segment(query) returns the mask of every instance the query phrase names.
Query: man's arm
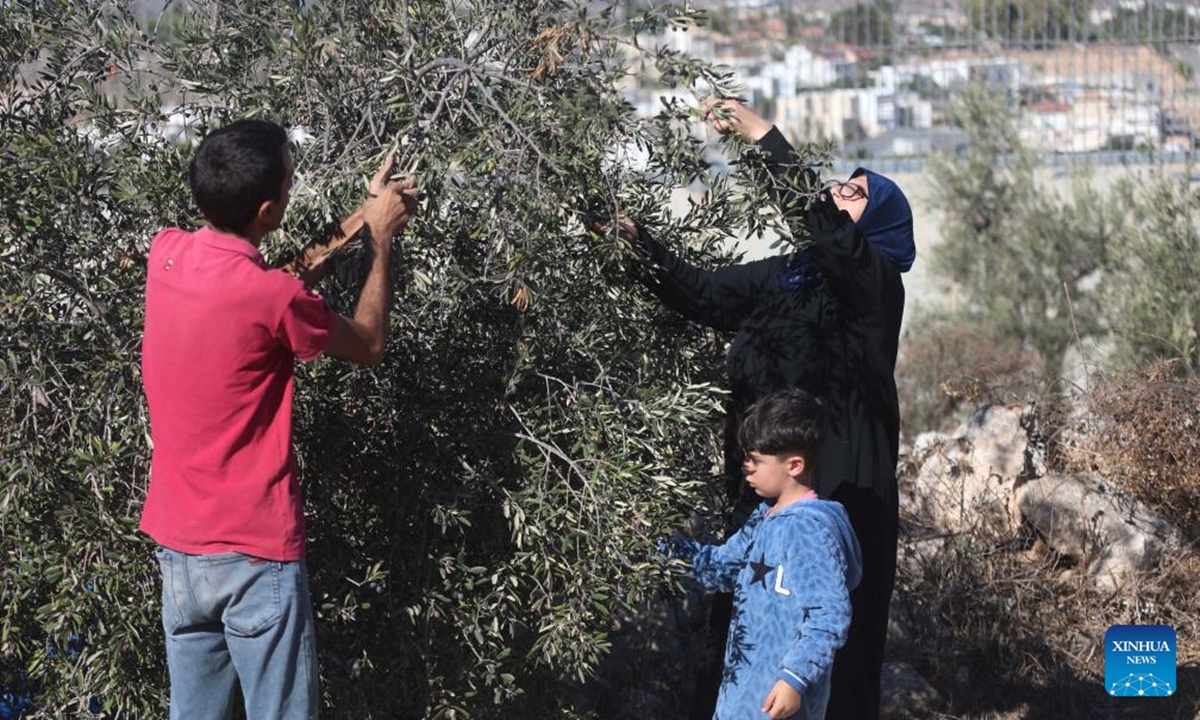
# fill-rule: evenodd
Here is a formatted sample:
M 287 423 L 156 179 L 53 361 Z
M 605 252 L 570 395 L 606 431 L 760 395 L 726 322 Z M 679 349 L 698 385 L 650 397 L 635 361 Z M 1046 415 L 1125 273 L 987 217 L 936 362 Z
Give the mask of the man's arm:
M 333 253 L 358 236 L 364 228 L 364 204 L 355 209 L 331 234 L 324 238 L 310 243 L 281 268 L 302 280 L 308 288 L 312 288 L 327 276 L 330 269 L 328 260 Z M 377 196 L 383 191 L 394 168 L 394 158 L 388 157 L 369 183 L 368 193 L 371 198 Z
M 393 237 L 404 229 L 415 209 L 417 191 L 411 178 L 398 182 L 386 181 L 393 165 L 390 161 L 385 163 L 372 182 L 372 196 L 360 210 L 365 251 L 368 255 L 368 269 L 366 278 L 352 317 L 338 316 L 326 352 L 331 356 L 363 364 L 377 364 L 382 361 L 388 330 L 388 315 L 390 307 L 390 261 Z
M 360 206 L 340 224 L 337 230 L 324 239 L 310 243 L 281 268 L 302 280 L 308 288 L 312 288 L 327 276 L 330 266 L 327 261 L 332 254 L 358 235 L 364 229 L 363 206 Z

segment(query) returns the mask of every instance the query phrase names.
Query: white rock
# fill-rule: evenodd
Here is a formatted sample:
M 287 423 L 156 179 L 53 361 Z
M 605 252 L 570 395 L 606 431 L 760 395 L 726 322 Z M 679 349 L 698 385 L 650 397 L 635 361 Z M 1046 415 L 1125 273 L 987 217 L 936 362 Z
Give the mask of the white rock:
M 944 531 L 960 532 L 984 525 L 1012 532 L 1020 525 L 1020 513 L 1014 501 L 1014 491 L 1019 484 L 1042 471 L 1038 452 L 1030 444 L 1023 422 L 1028 410 L 1027 406 L 992 406 L 981 410 L 944 438 L 929 434 L 919 436 L 914 443 L 913 460 L 918 469 L 914 477 L 901 482 L 901 509 L 908 516 L 918 518 Z
M 304 146 L 316 138 L 307 128 L 301 126 L 294 126 L 288 130 L 288 138 L 291 143 L 299 147 Z
M 914 439 L 910 453 L 914 457 L 926 452 L 932 448 L 949 440 L 951 436 L 935 431 L 930 431 L 920 434 Z
M 1104 590 L 1118 589 L 1135 580 L 1138 573 L 1153 568 L 1161 557 L 1179 546 L 1178 534 L 1170 523 L 1141 502 L 1115 490 L 1109 483 L 1084 475 L 1050 475 L 1025 483 L 1017 492 L 1016 498 L 1022 515 L 1046 540 L 1047 544 L 1057 552 L 1085 564 L 1088 577 L 1095 586 Z

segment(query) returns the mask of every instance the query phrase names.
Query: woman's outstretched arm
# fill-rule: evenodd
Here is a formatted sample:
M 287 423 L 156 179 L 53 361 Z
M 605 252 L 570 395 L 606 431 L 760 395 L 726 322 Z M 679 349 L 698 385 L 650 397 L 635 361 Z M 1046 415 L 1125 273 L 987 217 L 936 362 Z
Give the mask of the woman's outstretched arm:
M 636 244 L 642 255 L 642 262 L 634 270 L 635 276 L 662 302 L 694 322 L 725 331 L 736 331 L 753 309 L 759 298 L 770 286 L 782 266 L 775 258 L 706 270 L 698 268 L 685 261 L 652 236 L 645 228 L 639 226 Z

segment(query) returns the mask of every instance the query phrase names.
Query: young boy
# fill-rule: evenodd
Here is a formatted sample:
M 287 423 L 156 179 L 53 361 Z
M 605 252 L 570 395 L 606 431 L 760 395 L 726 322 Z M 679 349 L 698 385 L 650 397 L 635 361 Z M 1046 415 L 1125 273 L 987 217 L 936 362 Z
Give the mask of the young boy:
M 745 457 L 743 469 L 747 483 L 764 499 L 742 528 L 723 545 L 706 545 L 676 538 L 671 544 L 671 555 L 691 562 L 691 573 L 708 589 L 734 593 L 734 608 L 727 643 L 722 681 L 714 719 L 725 720 L 759 717 L 818 720 L 824 717 L 831 681 L 831 667 L 835 652 L 844 644 L 851 618 L 849 594 L 861 578 L 861 551 L 842 505 L 818 498 L 810 483 L 813 464 L 824 435 L 822 406 L 809 394 L 799 389 L 787 389 L 768 396 L 749 408 L 740 427 L 739 438 Z
M 256 720 L 316 718 L 318 710 L 317 663 L 305 550 L 305 524 L 291 433 L 294 364 L 323 354 L 357 363 L 379 363 L 388 328 L 391 244 L 416 208 L 413 183 L 389 181 L 391 162 L 386 162 L 370 185 L 370 199 L 341 226 L 347 237 L 363 233 L 369 257 L 367 277 L 352 317 L 338 315 L 299 279 L 266 264 L 258 249 L 266 235 L 281 225 L 289 202 L 294 168 L 284 128 L 262 120 L 242 120 L 208 134 L 190 164 L 189 178 L 195 200 L 210 225 L 193 232 L 175 228 L 163 230 L 152 241 L 148 261 L 142 367 L 153 442 L 150 482 L 140 528 L 156 541 L 163 582 L 163 620 L 170 680 L 170 719 L 219 720 L 230 717 L 239 684 L 247 716 Z

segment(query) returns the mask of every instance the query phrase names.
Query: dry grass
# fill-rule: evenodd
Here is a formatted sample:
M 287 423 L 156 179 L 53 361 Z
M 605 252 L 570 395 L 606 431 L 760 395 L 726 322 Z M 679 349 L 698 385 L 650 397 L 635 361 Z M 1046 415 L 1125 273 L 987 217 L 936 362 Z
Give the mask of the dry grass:
M 907 642 L 888 646 L 891 658 L 912 663 L 942 694 L 947 703 L 937 718 L 968 718 L 1194 718 L 1200 713 L 1200 615 L 1196 578 L 1200 576 L 1200 555 L 1193 551 L 1169 561 L 1137 585 L 1112 594 L 1096 591 L 1070 563 L 1041 548 L 1031 536 L 1012 538 L 982 528 L 950 537 L 924 538 L 904 532 L 893 619 L 907 628 Z M 1179 633 L 1179 692 L 1174 697 L 1141 704 L 1108 696 L 1103 688 L 1105 630 L 1115 624 L 1169 624 Z
M 1063 435 L 1068 441 L 1058 447 L 1057 460 L 1068 470 L 1103 474 L 1126 491 L 1162 514 L 1193 540 L 1200 539 L 1200 379 L 1174 377 L 1169 365 L 1162 364 L 1143 372 L 1099 378 L 1084 398 L 1086 414 L 1073 419 Z
M 1042 362 L 1036 354 L 1022 349 L 1015 341 L 1001 339 L 975 321 L 952 318 L 920 318 L 912 324 L 902 341 L 896 372 L 904 432 L 910 437 L 928 430 L 946 430 L 963 408 L 991 402 L 1007 403 L 1026 395 L 1040 373 Z
M 1071 560 L 1055 555 L 1027 528 L 1015 537 L 982 525 L 956 535 L 930 536 L 923 518 L 904 518 L 893 620 L 908 628 L 903 642 L 888 645 L 891 657 L 912 663 L 942 694 L 947 704 L 934 718 L 1017 720 L 1093 718 L 1199 718 L 1200 712 L 1200 550 L 1194 528 L 1200 517 L 1200 380 L 1175 378 L 1161 367 L 1149 373 L 1098 379 L 1074 406 L 1056 395 L 1038 398 L 1037 442 L 1047 441 L 1051 472 L 1083 472 L 1108 478 L 1182 528 L 1192 527 L 1191 544 L 1133 585 L 1111 593 L 1096 590 Z M 1178 633 L 1178 692 L 1174 697 L 1155 700 L 1111 698 L 1104 691 L 1104 633 L 1117 624 L 1167 624 Z M 901 473 L 912 473 L 917 468 L 902 463 Z M 995 387 L 984 387 L 979 394 L 995 393 Z

